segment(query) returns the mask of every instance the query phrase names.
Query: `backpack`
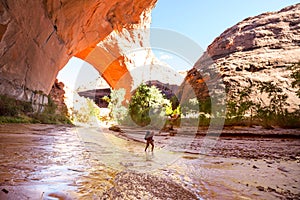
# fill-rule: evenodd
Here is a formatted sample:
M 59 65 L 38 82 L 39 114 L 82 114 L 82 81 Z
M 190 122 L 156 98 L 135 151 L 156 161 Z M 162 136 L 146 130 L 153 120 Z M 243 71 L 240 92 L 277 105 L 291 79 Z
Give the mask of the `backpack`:
M 145 136 L 144 139 L 146 140 L 150 138 L 151 136 L 151 135 L 150 131 L 147 131 Z

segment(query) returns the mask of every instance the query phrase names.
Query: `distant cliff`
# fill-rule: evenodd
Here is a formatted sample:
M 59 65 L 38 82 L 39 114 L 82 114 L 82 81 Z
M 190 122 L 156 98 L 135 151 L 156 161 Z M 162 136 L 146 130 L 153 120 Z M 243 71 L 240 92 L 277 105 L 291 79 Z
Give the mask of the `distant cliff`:
M 258 88 L 264 82 L 270 82 L 278 88 L 282 88 L 282 94 L 287 94 L 288 109 L 298 108 L 299 103 L 299 99 L 296 95 L 295 90 L 291 85 L 292 82 L 290 66 L 300 61 L 300 4 L 296 4 L 285 8 L 277 12 L 271 12 L 248 18 L 230 28 L 225 31 L 210 44 L 206 51 L 200 58 L 188 73 L 185 79 L 185 83 L 190 83 L 198 98 L 203 99 L 207 98 L 209 94 L 207 83 L 213 83 L 214 79 L 222 79 L 226 88 L 227 96 L 238 97 L 245 88 L 251 88 L 251 97 L 253 102 L 265 105 L 270 98 L 261 93 Z M 188 98 L 188 93 L 182 94 L 184 98 Z

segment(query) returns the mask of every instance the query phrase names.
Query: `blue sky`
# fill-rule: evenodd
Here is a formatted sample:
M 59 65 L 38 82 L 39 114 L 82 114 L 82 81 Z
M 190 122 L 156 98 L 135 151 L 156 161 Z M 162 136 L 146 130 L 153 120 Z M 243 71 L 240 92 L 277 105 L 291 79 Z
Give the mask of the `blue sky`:
M 287 6 L 295 4 L 300 2 L 296 0 L 222 0 L 159 0 L 152 12 L 152 22 L 151 27 L 157 27 L 169 29 L 176 31 L 188 37 L 193 40 L 205 50 L 210 43 L 225 30 L 246 18 L 251 16 L 255 16 L 265 12 L 277 11 Z

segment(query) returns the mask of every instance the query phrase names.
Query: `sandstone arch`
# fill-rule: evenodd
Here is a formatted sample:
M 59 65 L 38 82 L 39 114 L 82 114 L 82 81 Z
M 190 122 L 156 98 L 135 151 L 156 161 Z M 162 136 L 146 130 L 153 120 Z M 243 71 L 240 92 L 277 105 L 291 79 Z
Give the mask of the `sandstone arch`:
M 146 12 L 150 12 L 157 0 L 104 0 L 63 0 L 59 1 L 53 0 L 36 1 L 18 0 L 2 0 L 0 4 L 0 54 L 1 58 L 0 63 L 0 94 L 5 94 L 15 98 L 28 101 L 32 98 L 32 94 L 38 91 L 48 95 L 58 73 L 72 56 L 76 56 L 92 64 L 102 75 L 113 88 L 118 86 L 117 84 L 129 87 L 130 76 L 124 83 L 118 83 L 119 78 L 123 76 L 128 76 L 128 71 L 124 63 L 124 58 L 121 54 L 116 56 L 103 52 L 105 51 L 96 45 L 114 31 L 120 32 L 124 29 L 131 30 L 135 28 L 135 24 L 139 24 Z M 107 58 L 106 62 L 93 57 L 102 52 L 102 59 Z

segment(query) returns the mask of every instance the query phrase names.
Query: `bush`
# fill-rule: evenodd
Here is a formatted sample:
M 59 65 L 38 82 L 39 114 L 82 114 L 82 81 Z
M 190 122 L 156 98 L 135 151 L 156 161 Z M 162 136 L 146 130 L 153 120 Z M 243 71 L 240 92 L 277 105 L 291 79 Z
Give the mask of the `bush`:
M 57 114 L 56 111 L 57 106 L 56 105 L 51 99 L 52 98 L 48 97 L 48 105 L 45 105 L 43 112 L 39 113 L 33 113 L 33 111 L 32 106 L 30 102 L 26 102 L 13 99 L 4 95 L 0 95 L 0 123 L 35 123 L 58 124 L 71 124 L 71 123 L 67 116 L 66 116 L 62 114 Z
M 299 110 L 292 113 L 288 113 L 287 111 L 284 115 L 277 116 L 276 123 L 277 121 L 277 123 L 273 125 L 277 125 L 283 128 L 299 128 L 300 126 L 300 114 Z
M 4 95 L 0 95 L 0 116 L 12 116 L 10 117 L 16 116 L 20 113 L 24 113 L 27 114 L 33 111 L 32 108 L 31 103 L 27 102 L 19 101 Z

